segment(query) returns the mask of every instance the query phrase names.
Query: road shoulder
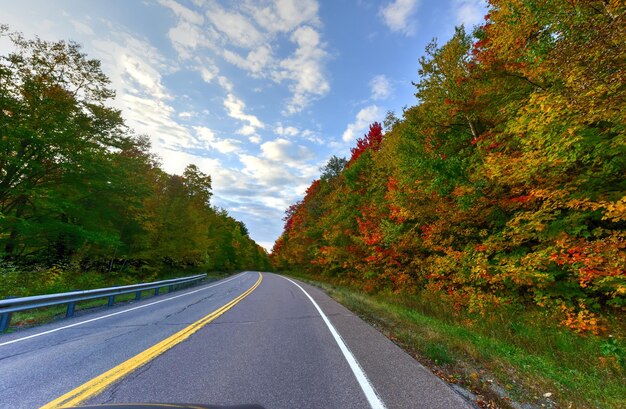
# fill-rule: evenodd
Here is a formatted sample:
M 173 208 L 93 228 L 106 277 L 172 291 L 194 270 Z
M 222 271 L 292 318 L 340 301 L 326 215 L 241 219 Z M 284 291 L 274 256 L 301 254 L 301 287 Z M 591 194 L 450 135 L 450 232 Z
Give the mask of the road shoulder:
M 300 281 L 294 280 L 306 290 L 315 300 L 326 314 L 354 355 L 367 375 L 388 409 L 406 407 L 406 402 L 414 402 L 414 408 L 473 408 L 473 406 L 448 385 L 436 376 L 407 353 L 370 325 L 335 301 L 320 289 Z

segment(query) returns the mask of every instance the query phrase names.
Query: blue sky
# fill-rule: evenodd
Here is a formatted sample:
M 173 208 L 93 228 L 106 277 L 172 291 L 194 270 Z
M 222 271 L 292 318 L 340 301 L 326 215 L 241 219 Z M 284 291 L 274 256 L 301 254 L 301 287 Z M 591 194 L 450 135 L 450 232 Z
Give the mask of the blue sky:
M 470 27 L 481 22 L 486 10 L 484 0 L 327 0 L 265 0 L 247 1 L 175 0 L 56 0 L 0 0 L 0 21 L 30 37 L 36 35 L 47 40 L 72 39 L 82 44 L 89 57 L 100 59 L 118 94 L 112 104 L 122 110 L 126 123 L 138 133 L 150 136 L 154 152 L 161 157 L 162 166 L 168 173 L 179 173 L 191 162 L 213 177 L 213 202 L 247 225 L 253 239 L 269 249 L 282 230 L 284 209 L 301 198 L 308 185 L 319 176 L 319 169 L 332 155 L 345 156 L 372 121 L 382 121 L 389 110 L 401 115 L 402 108 L 416 104 L 412 82 L 417 80 L 418 61 L 427 43 L 436 37 L 441 45 L 452 35 L 455 25 Z M 7 53 L 7 43 L 0 43 L 0 52 Z

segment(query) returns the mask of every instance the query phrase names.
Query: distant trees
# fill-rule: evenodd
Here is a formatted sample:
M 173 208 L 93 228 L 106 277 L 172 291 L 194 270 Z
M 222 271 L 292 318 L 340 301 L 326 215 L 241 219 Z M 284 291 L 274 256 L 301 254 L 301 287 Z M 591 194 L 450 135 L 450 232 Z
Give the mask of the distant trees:
M 151 154 L 148 139 L 133 134 L 124 124 L 119 111 L 106 105 L 115 94 L 97 60 L 87 58 L 78 44 L 71 42 L 46 42 L 39 39 L 29 40 L 3 26 L 0 35 L 12 43 L 15 51 L 0 57 L 0 253 L 3 259 L 21 263 L 49 265 L 72 261 L 104 271 L 163 263 L 174 266 L 203 265 L 216 269 L 267 268 L 266 254 L 248 236 L 243 224 L 232 219 L 226 213 L 211 206 L 211 178 L 191 164 L 181 176 L 167 174 L 159 169 L 157 159 Z M 211 234 L 220 230 L 229 231 L 217 238 Z M 228 257 L 221 256 L 220 251 L 230 252 Z
M 563 325 L 580 332 L 600 332 L 603 328 L 601 314 L 622 313 L 626 305 L 626 123 L 625 112 L 626 46 L 618 38 L 626 37 L 626 6 L 621 2 L 525 1 L 493 0 L 485 23 L 470 36 L 460 27 L 445 45 L 430 44 L 420 62 L 419 79 L 415 84 L 418 104 L 405 110 L 401 120 L 389 116 L 385 135 L 376 123 L 352 150 L 352 157 L 340 174 L 314 182 L 301 203 L 289 211 L 289 222 L 271 254 L 277 269 L 305 269 L 312 273 L 333 275 L 369 291 L 383 288 L 413 293 L 428 292 L 448 301 L 454 308 L 480 314 L 498 305 L 535 305 L 550 309 Z

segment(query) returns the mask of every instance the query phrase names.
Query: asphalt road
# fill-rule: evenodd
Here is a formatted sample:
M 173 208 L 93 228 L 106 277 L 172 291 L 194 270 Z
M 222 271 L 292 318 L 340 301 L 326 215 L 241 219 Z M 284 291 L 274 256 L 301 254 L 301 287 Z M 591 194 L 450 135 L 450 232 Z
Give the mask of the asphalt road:
M 260 273 L 246 272 L 222 281 L 83 316 L 0 336 L 0 408 L 38 408 L 80 389 L 87 399 L 82 404 L 137 402 L 181 402 L 225 405 L 260 403 L 266 409 L 280 408 L 472 408 L 457 393 L 381 334 L 316 288 L 269 273 L 263 273 L 262 280 L 253 291 L 247 291 L 259 282 Z M 216 318 L 210 314 L 226 305 L 230 308 Z

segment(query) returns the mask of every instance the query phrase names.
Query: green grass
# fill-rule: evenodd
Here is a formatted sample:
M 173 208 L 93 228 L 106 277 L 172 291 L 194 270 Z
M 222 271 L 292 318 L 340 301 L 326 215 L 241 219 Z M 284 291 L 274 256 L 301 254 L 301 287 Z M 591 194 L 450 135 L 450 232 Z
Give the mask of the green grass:
M 458 382 L 481 394 L 493 391 L 491 380 L 499 385 L 513 400 L 551 407 L 578 408 L 626 408 L 626 370 L 624 366 L 624 333 L 615 334 L 611 337 L 582 336 L 548 324 L 551 320 L 541 311 L 503 310 L 484 317 L 459 316 L 441 301 L 433 297 L 386 293 L 367 294 L 336 283 L 322 282 L 318 277 L 296 276 L 322 288 L 332 297 L 379 328 L 383 332 L 449 381 Z M 507 407 L 507 398 L 493 397 L 497 407 Z M 622 323 L 618 323 L 613 328 L 623 328 Z M 547 399 L 545 393 L 551 394 Z

